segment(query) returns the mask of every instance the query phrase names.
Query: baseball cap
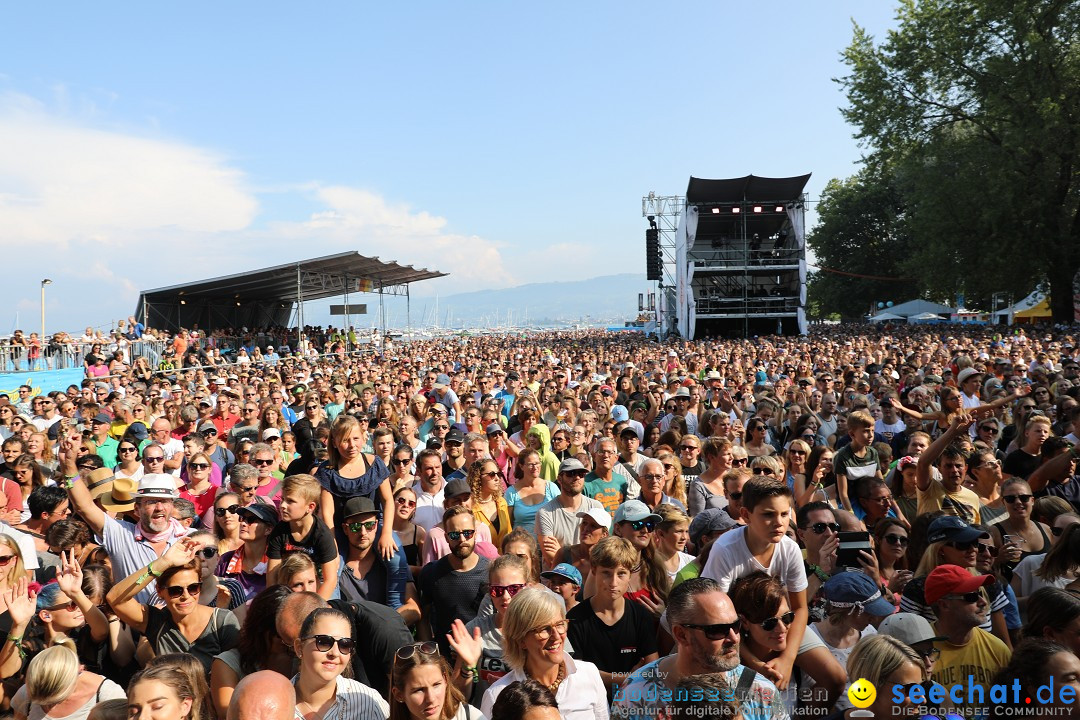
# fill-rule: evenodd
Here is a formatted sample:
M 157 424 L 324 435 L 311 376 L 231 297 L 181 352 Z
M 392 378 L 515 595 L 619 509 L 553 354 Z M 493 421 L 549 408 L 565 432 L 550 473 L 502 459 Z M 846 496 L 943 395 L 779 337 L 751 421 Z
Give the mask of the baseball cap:
M 464 435 L 458 427 L 454 426 L 449 429 L 444 439 L 444 443 L 453 443 L 464 444 Z
M 612 407 L 610 414 L 611 419 L 617 422 L 626 422 L 629 418 L 629 414 L 627 408 L 621 405 L 616 405 Z
M 369 498 L 365 496 L 355 496 L 346 501 L 343 511 L 343 518 L 347 519 L 354 516 L 368 514 L 378 514 L 374 502 Z
M 946 564 L 935 568 L 927 577 L 924 584 L 924 596 L 927 603 L 931 605 L 950 593 L 966 593 L 974 591 L 994 581 L 994 575 L 972 575 L 968 569 L 953 565 Z
M 451 498 L 466 494 L 471 494 L 471 488 L 466 478 L 456 478 L 446 483 L 443 492 L 444 498 Z
M 614 522 L 617 524 L 623 522 L 633 522 L 651 519 L 656 522 L 662 521 L 663 517 L 652 512 L 647 505 L 638 500 L 628 500 L 617 507 Z
M 209 420 L 205 420 L 197 426 L 197 430 L 200 434 L 208 430 L 213 430 L 216 432 L 217 428 L 213 422 Z
M 586 471 L 586 469 L 582 463 L 577 459 L 572 456 L 561 461 L 558 472 L 560 474 L 568 472 L 581 471 Z
M 172 474 L 158 473 L 150 473 L 144 475 L 138 482 L 136 498 L 176 499 L 178 497 L 176 489 L 176 479 Z
M 989 538 L 988 533 L 972 527 L 956 516 L 941 516 L 934 519 L 930 524 L 927 530 L 927 541 L 931 543 L 944 541 L 959 542 L 970 542 L 982 538 Z
M 271 427 L 264 430 L 261 436 L 264 441 L 273 438 L 281 438 L 281 433 L 279 429 Z
M 701 511 L 693 518 L 689 528 L 689 536 L 695 547 L 700 548 L 700 542 L 704 535 L 716 532 L 723 532 L 735 528 L 739 524 L 723 509 L 709 508 Z
M 112 423 L 112 418 L 105 413 L 101 412 L 94 416 L 93 423 L 110 424 Z
M 937 636 L 929 622 L 919 614 L 902 612 L 887 616 L 878 627 L 878 634 L 891 636 L 911 646 L 924 642 L 936 642 L 946 640 L 945 636 Z
M 125 432 L 126 435 L 130 435 L 134 438 L 140 441 L 144 440 L 149 436 L 149 432 L 145 424 L 141 422 L 134 422 L 130 424 Z
M 560 563 L 550 570 L 541 573 L 541 577 L 552 579 L 570 579 L 575 585 L 582 586 L 582 577 L 580 572 L 574 565 L 567 563 Z
M 578 511 L 575 517 L 580 518 L 589 517 L 600 526 L 610 530 L 611 524 L 611 516 L 601 507 L 594 507 L 586 510 Z
M 892 603 L 882 597 L 880 590 L 872 579 L 860 570 L 836 573 L 822 586 L 823 593 L 831 607 L 842 608 L 860 609 L 874 616 L 884 617 L 893 614 L 896 609 Z
M 942 378 L 938 375 L 934 374 L 930 374 L 925 376 L 923 380 L 924 384 L 934 384 L 939 385 L 943 383 Z
M 272 526 L 276 525 L 279 519 L 275 506 L 264 503 L 258 502 L 248 506 L 237 508 L 237 514 L 243 519 L 250 521 L 257 521 Z
M 486 427 L 485 431 L 488 436 L 504 433 L 502 426 L 497 423 L 491 423 Z
M 444 374 L 438 374 L 433 387 L 437 389 L 442 389 L 449 385 L 450 381 L 448 375 Z

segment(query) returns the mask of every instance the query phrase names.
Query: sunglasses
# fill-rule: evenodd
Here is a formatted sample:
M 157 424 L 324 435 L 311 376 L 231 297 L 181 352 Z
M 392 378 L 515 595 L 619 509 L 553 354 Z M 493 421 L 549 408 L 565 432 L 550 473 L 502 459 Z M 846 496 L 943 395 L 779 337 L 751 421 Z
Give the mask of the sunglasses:
M 979 544 L 977 540 L 972 540 L 974 541 L 962 542 L 949 541 L 945 544 L 957 550 L 965 552 L 976 549 Z
M 1003 500 L 1009 504 L 1019 503 L 1024 504 L 1032 500 L 1033 496 L 1032 494 L 1011 494 L 1003 496 Z
M 742 491 L 735 491 L 730 493 L 729 494 L 729 499 L 737 502 L 741 500 L 742 495 Z
M 768 618 L 758 624 L 761 628 L 767 632 L 769 632 L 776 628 L 778 623 L 782 623 L 786 626 L 790 626 L 793 622 L 795 618 L 795 611 L 790 611 L 782 615 Z
M 993 557 L 997 557 L 999 552 L 999 548 L 994 545 L 986 543 L 979 543 L 978 548 L 980 553 L 985 553 Z
M 682 451 L 686 452 L 695 451 L 699 449 L 697 446 L 689 446 L 681 445 L 679 449 Z
M 892 534 L 887 534 L 883 537 L 888 543 L 902 547 L 906 547 L 909 542 L 909 537 Z
M 736 458 L 731 461 L 731 465 L 734 467 L 739 467 L 748 465 L 749 458 Z
M 395 464 L 401 466 L 406 466 L 412 463 L 412 458 L 396 458 L 391 461 Z
M 641 520 L 637 521 L 630 521 L 629 524 L 634 531 L 639 531 L 643 529 L 647 530 L 648 532 L 652 532 L 655 527 L 655 521 L 651 520 Z
M 961 600 L 966 603 L 977 603 L 981 596 L 981 593 L 978 591 L 973 591 L 968 593 L 962 594 L 958 594 L 954 595 L 954 597 Z
M 216 430 L 212 430 L 208 429 L 201 432 L 204 437 L 216 436 L 218 434 Z
M 301 638 L 302 641 L 313 640 L 317 650 L 321 652 L 329 652 L 336 644 L 340 653 L 347 656 L 353 652 L 355 645 L 355 641 L 351 638 L 346 637 L 338 638 L 329 635 L 319 634 Z
M 699 630 L 710 640 L 718 640 L 727 638 L 733 631 L 737 636 L 741 629 L 741 620 L 737 619 L 734 623 L 718 623 L 709 625 L 678 623 L 683 627 L 690 629 Z
M 137 448 L 131 447 L 120 447 L 118 451 L 121 453 L 132 453 L 137 452 Z
M 66 610 L 69 612 L 75 612 L 78 608 L 78 604 L 73 600 L 69 601 L 69 602 L 54 606 L 48 607 L 45 609 L 52 611 Z
M 17 556 L 13 554 L 11 555 L 6 555 L 0 556 L 0 566 L 5 566 L 11 563 Z
M 1053 536 L 1058 537 L 1062 536 L 1067 528 L 1056 527 L 1051 528 Z
M 769 467 L 756 467 L 751 470 L 754 475 L 767 475 L 771 476 L 774 475 L 774 470 Z
M 460 531 L 449 531 L 445 534 L 449 540 L 457 542 L 463 537 L 467 540 L 473 538 L 475 531 L 473 530 L 464 530 Z
M 359 522 L 345 523 L 345 527 L 352 532 L 359 532 L 363 530 L 370 532 L 378 525 L 378 520 L 370 520 Z
M 826 530 L 830 530 L 835 533 L 837 533 L 841 530 L 841 526 L 835 522 L 830 523 L 822 522 L 817 522 L 807 527 L 816 534 L 823 534 Z
M 273 464 L 273 459 L 256 459 L 251 459 L 251 464 L 255 466 L 260 467 L 268 466 Z
M 512 598 L 522 590 L 527 585 L 523 584 L 495 585 L 491 585 L 489 591 L 490 596 L 493 598 L 497 598 L 505 594 Z
M 166 592 L 171 599 L 177 599 L 183 596 L 186 592 L 189 596 L 194 597 L 199 595 L 201 587 L 201 583 L 193 583 L 185 586 L 181 585 L 167 587 Z
M 204 470 L 210 467 L 210 463 L 189 463 L 188 466 L 190 469 L 197 470 Z
M 438 647 L 436 643 L 432 641 L 425 641 L 427 642 L 416 643 L 404 646 L 398 649 L 395 655 L 396 659 L 403 660 L 407 660 L 412 657 L 418 652 L 427 655 L 434 655 L 438 653 Z
M 150 463 L 163 462 L 165 458 L 162 456 L 144 456 L 143 458 L 144 462 Z

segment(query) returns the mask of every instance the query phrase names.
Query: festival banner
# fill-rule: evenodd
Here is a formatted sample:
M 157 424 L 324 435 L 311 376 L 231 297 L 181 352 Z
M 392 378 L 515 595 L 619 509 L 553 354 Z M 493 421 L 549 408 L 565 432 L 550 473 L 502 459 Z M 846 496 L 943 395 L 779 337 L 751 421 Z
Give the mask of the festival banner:
M 32 395 L 47 393 L 54 390 L 65 391 L 71 385 L 79 385 L 86 375 L 83 367 L 58 370 L 28 371 L 21 373 L 12 372 L 0 374 L 0 392 L 7 394 L 11 398 L 17 398 L 20 385 L 29 385 L 32 389 Z

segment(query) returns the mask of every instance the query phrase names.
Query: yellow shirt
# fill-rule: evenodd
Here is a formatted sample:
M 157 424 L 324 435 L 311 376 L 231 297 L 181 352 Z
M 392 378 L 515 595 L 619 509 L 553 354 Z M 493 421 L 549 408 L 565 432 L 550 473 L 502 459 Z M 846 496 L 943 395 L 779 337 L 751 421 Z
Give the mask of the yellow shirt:
M 939 641 L 936 645 L 942 652 L 935 665 L 931 678 L 952 693 L 952 699 L 962 701 L 957 705 L 984 708 L 992 703 L 989 693 L 995 674 L 1009 662 L 1010 652 L 1002 641 L 980 628 L 973 628 L 971 638 L 965 645 L 955 645 L 947 641 Z M 975 690 L 974 695 L 969 697 L 968 676 L 971 676 L 971 687 L 982 687 L 982 702 L 980 702 L 979 691 Z M 953 685 L 961 685 L 960 689 L 954 690 Z M 968 699 L 974 699 L 974 703 L 968 703 Z
M 917 512 L 920 516 L 925 513 L 941 510 L 947 515 L 959 516 L 969 524 L 977 524 L 981 522 L 979 497 L 971 490 L 962 486 L 954 493 L 948 493 L 941 482 L 935 479 L 931 479 L 930 487 L 925 491 L 917 490 Z M 968 512 L 966 518 L 964 513 L 958 511 L 957 504 L 965 506 Z

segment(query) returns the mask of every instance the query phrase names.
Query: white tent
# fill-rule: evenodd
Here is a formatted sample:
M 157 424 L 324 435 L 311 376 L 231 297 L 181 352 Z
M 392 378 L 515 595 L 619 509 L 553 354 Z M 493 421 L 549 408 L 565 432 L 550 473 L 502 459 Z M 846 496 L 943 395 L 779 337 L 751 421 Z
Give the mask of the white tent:
M 907 318 L 908 323 L 913 324 L 923 322 L 934 322 L 943 321 L 943 318 L 939 315 L 929 312 L 926 312 L 911 316 Z
M 882 312 L 869 318 L 870 323 L 874 323 L 888 321 L 905 320 L 905 318 L 901 316 L 888 312 Z

